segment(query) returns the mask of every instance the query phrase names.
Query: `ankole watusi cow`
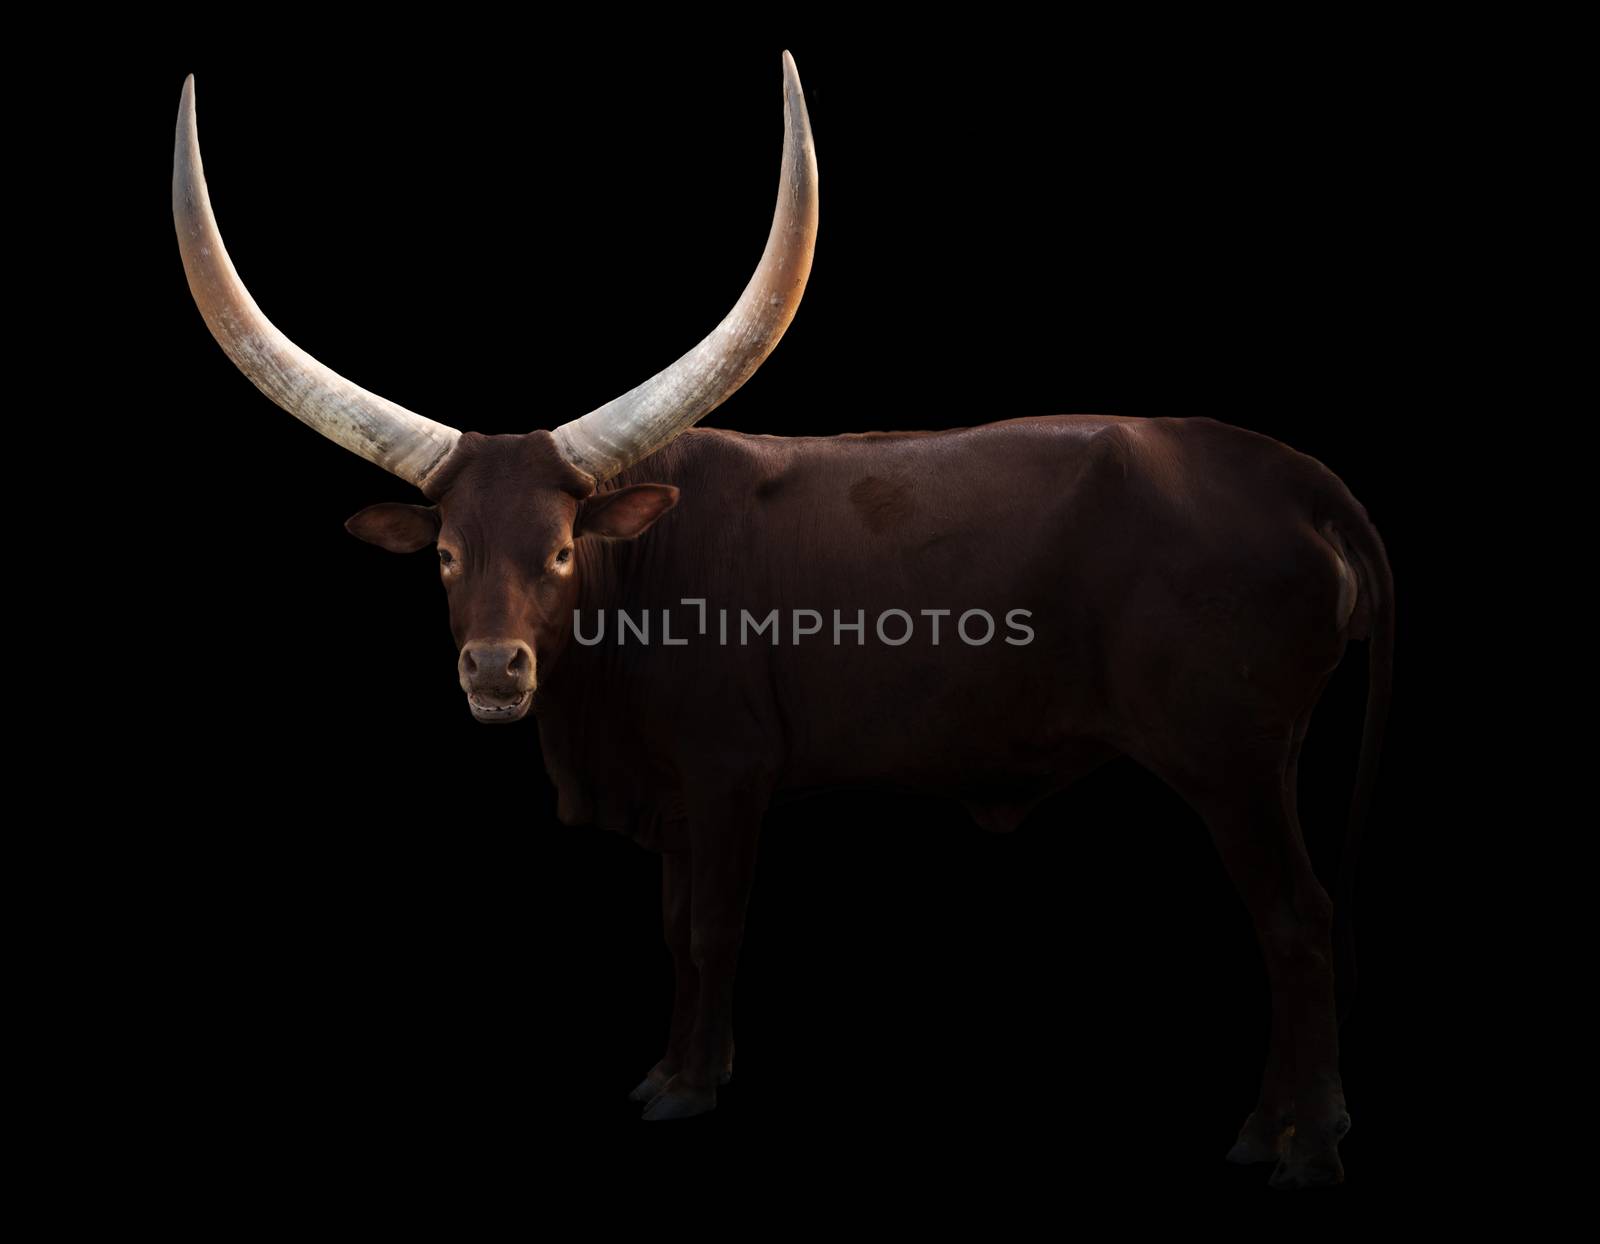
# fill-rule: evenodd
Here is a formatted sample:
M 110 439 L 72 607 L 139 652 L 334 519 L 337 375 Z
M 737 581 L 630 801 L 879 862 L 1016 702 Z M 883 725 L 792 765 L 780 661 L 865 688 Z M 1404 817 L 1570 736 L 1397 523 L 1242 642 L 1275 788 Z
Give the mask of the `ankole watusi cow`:
M 192 77 L 184 88 L 177 121 L 173 205 L 183 264 L 205 322 L 235 364 L 272 400 L 334 441 L 420 488 L 428 505 L 374 505 L 348 520 L 352 534 L 397 553 L 436 549 L 469 712 L 486 724 L 534 717 L 563 822 L 621 829 L 663 856 L 663 917 L 677 982 L 668 1049 L 634 1092 L 649 1120 L 708 1112 L 732 1069 L 731 993 L 763 813 L 776 793 L 873 784 L 952 797 L 986 829 L 1009 830 L 1039 801 L 1118 754 L 1159 774 L 1201 813 L 1254 922 L 1272 985 L 1273 1037 L 1259 1097 L 1229 1158 L 1277 1163 L 1272 1182 L 1289 1188 L 1340 1180 L 1339 1140 L 1349 1125 L 1338 1068 L 1333 907 L 1310 867 L 1295 809 L 1296 763 L 1309 716 L 1349 639 L 1373 639 L 1367 717 L 1341 881 L 1347 881 L 1375 774 L 1392 664 L 1392 582 L 1382 543 L 1358 502 L 1323 465 L 1268 438 L 1206 419 L 1025 418 L 958 430 L 789 439 L 692 428 L 755 373 L 794 317 L 808 276 L 818 217 L 817 172 L 807 112 L 793 60 L 784 54 L 785 137 L 776 212 L 760 266 L 732 311 L 698 346 L 645 383 L 577 420 L 520 436 L 464 434 L 354 386 L 291 343 L 257 308 L 224 250 L 201 171 Z

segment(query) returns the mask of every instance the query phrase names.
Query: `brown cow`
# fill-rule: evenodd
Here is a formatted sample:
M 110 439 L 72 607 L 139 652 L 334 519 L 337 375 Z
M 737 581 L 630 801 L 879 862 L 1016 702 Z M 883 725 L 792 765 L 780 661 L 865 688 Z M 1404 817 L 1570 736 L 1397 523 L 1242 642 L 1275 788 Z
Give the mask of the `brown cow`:
M 1392 582 L 1381 542 L 1361 507 L 1328 469 L 1270 439 L 1205 419 L 1031 418 L 951 431 L 785 439 L 690 428 L 754 373 L 793 318 L 809 272 L 817 219 L 816 167 L 806 109 L 793 61 L 784 54 L 786 136 L 777 209 L 762 262 L 733 311 L 700 345 L 655 377 L 578 421 L 518 436 L 463 434 L 358 389 L 298 349 L 262 316 L 231 266 L 212 215 L 199 156 L 191 78 L 178 113 L 173 203 L 180 246 L 196 303 L 227 354 L 271 398 L 325 435 L 418 486 L 431 505 L 374 505 L 348 521 L 353 534 L 398 553 L 436 547 L 469 708 L 480 722 L 515 722 L 533 711 L 563 821 L 620 829 L 663 856 L 664 925 L 677 979 L 669 1048 L 633 1094 L 651 1120 L 710 1111 L 732 1068 L 731 993 L 763 813 L 776 793 L 875 783 L 953 797 L 986 829 L 1009 830 L 1039 801 L 1116 755 L 1129 755 L 1164 778 L 1201 813 L 1254 921 L 1273 987 L 1273 1038 L 1259 1098 L 1229 1159 L 1277 1162 L 1272 1183 L 1289 1188 L 1340 1181 L 1339 1140 L 1349 1126 L 1338 1069 L 1331 902 L 1311 870 L 1295 813 L 1296 763 L 1310 713 L 1350 638 L 1374 638 L 1367 718 L 1344 876 L 1373 785 L 1392 666 Z

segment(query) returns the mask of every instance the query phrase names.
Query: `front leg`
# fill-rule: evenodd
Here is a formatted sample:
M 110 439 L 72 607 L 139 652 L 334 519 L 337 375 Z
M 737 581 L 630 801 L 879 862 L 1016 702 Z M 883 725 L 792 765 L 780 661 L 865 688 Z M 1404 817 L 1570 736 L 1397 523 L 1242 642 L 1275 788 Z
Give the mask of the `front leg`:
M 715 1108 L 718 1082 L 726 1082 L 732 1059 L 732 1006 L 735 971 L 753 879 L 759 829 L 766 802 L 765 793 L 721 787 L 690 799 L 690 832 L 688 916 L 688 959 L 693 971 L 692 1021 L 680 1027 L 680 1009 L 684 1004 L 683 972 L 680 967 L 670 1057 L 676 1061 L 669 1078 L 642 1116 L 651 1120 L 691 1117 Z
M 698 972 L 691 955 L 691 906 L 692 884 L 690 853 L 686 851 L 663 854 L 662 861 L 662 905 L 664 937 L 673 963 L 675 988 L 670 1033 L 666 1052 L 630 1095 L 631 1100 L 648 1103 L 661 1093 L 683 1064 L 690 1044 L 697 1016 Z M 720 1082 L 726 1083 L 731 1074 L 731 1051 Z

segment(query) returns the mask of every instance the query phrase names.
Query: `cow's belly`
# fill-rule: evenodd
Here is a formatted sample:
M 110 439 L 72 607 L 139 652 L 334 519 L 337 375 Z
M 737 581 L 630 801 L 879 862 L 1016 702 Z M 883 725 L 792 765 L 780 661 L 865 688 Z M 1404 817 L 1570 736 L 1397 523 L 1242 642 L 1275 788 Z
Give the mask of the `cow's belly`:
M 950 796 L 970 803 L 1025 807 L 1115 754 L 1098 679 L 1081 651 L 1074 652 L 1035 614 L 1031 643 L 1006 644 L 1003 621 L 992 643 L 974 647 L 942 635 L 940 644 L 875 645 L 795 654 L 778 663 L 785 686 L 787 761 L 781 781 L 792 787 L 883 784 Z

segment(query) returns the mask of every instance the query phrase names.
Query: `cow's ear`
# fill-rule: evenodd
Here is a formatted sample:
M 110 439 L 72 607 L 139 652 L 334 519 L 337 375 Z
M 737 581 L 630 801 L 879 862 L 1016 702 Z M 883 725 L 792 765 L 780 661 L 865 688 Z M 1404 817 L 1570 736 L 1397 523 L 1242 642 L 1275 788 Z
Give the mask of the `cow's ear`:
M 361 539 L 395 553 L 415 552 L 432 544 L 437 540 L 440 524 L 437 508 L 398 503 L 381 503 L 366 508 L 346 521 L 346 530 Z
M 676 487 L 656 484 L 642 484 L 592 496 L 581 503 L 574 527 L 574 536 L 591 534 L 617 538 L 632 538 L 641 534 L 678 502 L 679 491 Z

